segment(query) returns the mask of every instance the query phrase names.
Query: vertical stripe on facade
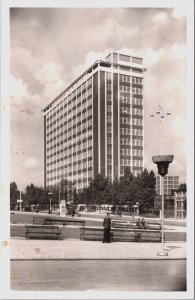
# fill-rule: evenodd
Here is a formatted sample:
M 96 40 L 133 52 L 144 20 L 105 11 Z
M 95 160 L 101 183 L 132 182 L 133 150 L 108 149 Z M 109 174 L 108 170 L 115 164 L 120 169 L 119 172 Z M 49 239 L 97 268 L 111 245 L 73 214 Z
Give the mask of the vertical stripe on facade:
M 100 173 L 103 175 L 105 175 L 105 73 L 106 72 L 102 71 L 100 73 L 100 142 Z
M 113 143 L 113 161 L 114 161 L 113 165 L 114 171 L 113 169 L 114 179 L 117 177 L 118 177 L 118 150 L 119 152 L 118 146 L 119 148 L 118 141 L 118 103 L 118 74 L 113 74 L 113 138 L 114 136 Z
M 93 160 L 94 178 L 98 173 L 98 135 L 98 72 L 93 75 Z
M 46 146 L 46 114 L 44 117 L 44 186 L 45 190 L 47 186 L 46 178 L 47 174 L 46 176 L 47 172 L 46 159 L 47 155 Z

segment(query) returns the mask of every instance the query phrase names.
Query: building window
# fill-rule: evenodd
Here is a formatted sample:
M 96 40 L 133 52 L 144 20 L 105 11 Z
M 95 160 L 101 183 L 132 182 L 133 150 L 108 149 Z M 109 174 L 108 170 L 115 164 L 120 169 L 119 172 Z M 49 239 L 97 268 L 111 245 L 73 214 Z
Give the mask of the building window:
M 130 56 L 119 54 L 119 60 L 127 62 L 130 62 Z

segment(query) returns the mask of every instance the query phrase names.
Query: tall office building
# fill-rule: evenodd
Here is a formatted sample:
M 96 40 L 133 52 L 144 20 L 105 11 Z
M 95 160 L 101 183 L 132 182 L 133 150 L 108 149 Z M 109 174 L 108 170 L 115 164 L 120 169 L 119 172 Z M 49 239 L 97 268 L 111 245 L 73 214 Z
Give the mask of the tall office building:
M 171 190 L 177 190 L 179 187 L 179 176 L 165 176 L 164 179 L 164 195 L 171 195 Z M 157 195 L 161 195 L 161 182 L 159 174 L 157 177 L 156 175 L 156 193 Z
M 126 166 L 130 167 L 132 172 L 136 175 L 143 170 L 143 90 L 143 77 L 145 69 L 143 66 L 143 61 L 141 57 L 124 55 L 119 53 L 111 53 L 103 60 L 97 61 L 80 76 L 57 97 L 48 105 L 43 109 L 44 121 L 44 182 L 46 187 L 51 186 L 66 178 L 70 181 L 74 182 L 76 188 L 81 189 L 88 185 L 89 179 L 99 173 L 101 173 L 113 179 L 122 175 Z

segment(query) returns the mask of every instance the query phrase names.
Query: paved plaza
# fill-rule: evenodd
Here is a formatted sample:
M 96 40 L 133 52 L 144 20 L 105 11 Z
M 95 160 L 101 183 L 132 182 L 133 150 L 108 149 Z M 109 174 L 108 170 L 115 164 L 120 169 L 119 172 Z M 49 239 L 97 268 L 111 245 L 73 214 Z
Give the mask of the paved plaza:
M 158 256 L 156 253 L 162 250 L 162 244 L 157 242 L 142 243 L 130 242 L 115 242 L 107 244 L 104 244 L 100 241 L 86 241 L 75 239 L 53 240 L 37 240 L 33 239 L 27 240 L 21 237 L 15 238 L 15 237 L 11 239 L 11 259 L 163 259 L 164 257 Z M 186 242 L 166 242 L 164 246 L 165 251 L 169 253 L 165 258 L 168 259 L 185 259 L 186 255 Z
M 10 238 L 11 262 L 11 289 L 17 291 L 126 291 L 186 291 L 186 244 L 185 240 L 172 240 L 164 242 L 164 250 L 169 255 L 160 257 L 157 253 L 162 251 L 162 243 L 158 242 L 122 242 L 102 243 L 101 241 L 79 240 L 79 226 L 60 226 L 63 232 L 62 239 L 58 240 L 53 239 L 26 239 L 24 235 L 24 223 L 20 223 L 11 224 L 11 233 L 16 233 Z M 165 226 L 165 232 L 169 233 L 173 237 L 179 234 L 186 234 L 186 226 L 168 225 Z M 92 215 L 87 217 L 83 216 L 88 224 L 92 225 L 101 224 L 102 218 L 96 216 L 95 221 Z

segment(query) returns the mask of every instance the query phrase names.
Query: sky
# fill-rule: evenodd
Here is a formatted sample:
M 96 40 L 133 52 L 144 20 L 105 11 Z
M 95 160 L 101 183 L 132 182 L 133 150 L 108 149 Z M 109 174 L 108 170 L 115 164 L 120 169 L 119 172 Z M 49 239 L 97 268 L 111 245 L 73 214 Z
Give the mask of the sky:
M 169 169 L 169 175 L 179 175 L 181 183 L 186 182 L 186 140 L 187 108 L 186 85 L 186 10 L 181 8 L 119 8 L 10 8 L 10 42 L 11 96 L 11 182 L 15 181 L 20 189 L 24 189 L 28 185 L 32 183 L 39 186 L 43 186 L 43 120 L 42 109 L 48 104 L 87 68 L 97 59 L 103 59 L 105 55 L 114 50 L 126 54 L 133 54 L 142 56 L 146 69 L 144 83 L 144 166 L 149 170 L 158 171 L 152 160 L 152 156 L 159 154 L 159 137 L 160 133 L 158 116 L 150 117 L 151 112 L 155 112 L 159 104 L 163 109 L 164 113 L 170 111 L 172 115 L 166 116 L 162 123 L 162 154 L 174 154 L 174 160 Z

